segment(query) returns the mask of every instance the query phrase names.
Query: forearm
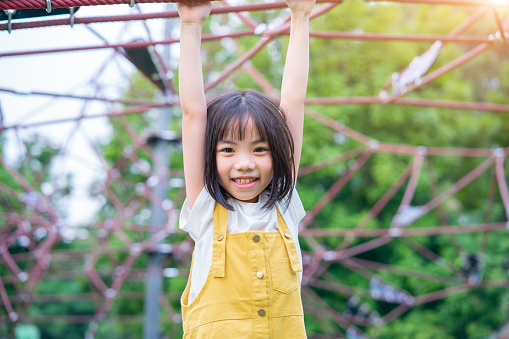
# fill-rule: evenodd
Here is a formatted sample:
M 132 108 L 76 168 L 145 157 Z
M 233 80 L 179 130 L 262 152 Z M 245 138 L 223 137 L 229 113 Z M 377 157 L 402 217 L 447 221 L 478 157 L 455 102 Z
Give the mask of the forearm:
M 201 43 L 202 25 L 195 23 L 181 23 L 181 30 L 180 52 L 179 69 L 179 94 L 181 107 L 184 115 L 194 115 L 206 113 L 206 101 L 204 91 L 201 58 Z
M 309 14 L 299 11 L 293 11 L 292 14 L 289 43 L 283 76 L 281 92 L 282 101 L 292 106 L 299 105 L 303 106 L 306 94 L 308 80 L 309 66 Z

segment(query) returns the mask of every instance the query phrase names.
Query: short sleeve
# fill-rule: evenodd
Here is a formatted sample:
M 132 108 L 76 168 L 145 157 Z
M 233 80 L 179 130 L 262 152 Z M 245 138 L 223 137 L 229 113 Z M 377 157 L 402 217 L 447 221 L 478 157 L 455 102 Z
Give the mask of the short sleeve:
M 299 195 L 295 188 L 296 187 L 293 188 L 292 197 L 290 203 L 290 205 L 294 213 L 296 222 L 299 223 L 305 217 L 306 213 Z
M 204 187 L 191 209 L 188 205 L 186 199 L 181 210 L 179 221 L 179 228 L 188 233 L 195 242 L 199 240 L 207 230 L 206 228 L 213 222 L 213 215 L 215 204 L 215 200 L 210 195 Z
M 295 188 L 293 188 L 291 195 L 280 203 L 277 203 L 279 209 L 282 213 L 284 219 L 293 236 L 297 238 L 298 232 L 298 226 L 300 222 L 306 214 L 300 198 Z
M 285 215 L 286 213 L 290 219 L 296 224 L 298 225 L 303 218 L 306 214 L 302 203 L 300 197 L 294 186 L 288 203 L 288 200 L 282 202 L 283 211 L 286 207 Z

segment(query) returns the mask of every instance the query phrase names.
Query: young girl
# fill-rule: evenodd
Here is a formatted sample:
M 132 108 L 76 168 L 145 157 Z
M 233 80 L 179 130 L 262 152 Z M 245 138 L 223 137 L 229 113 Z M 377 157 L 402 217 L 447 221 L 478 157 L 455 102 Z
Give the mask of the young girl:
M 309 63 L 309 16 L 315 0 L 285 0 L 291 11 L 290 39 L 283 77 L 280 106 L 264 95 L 254 90 L 228 92 L 206 104 L 200 56 L 201 33 L 203 24 L 210 12 L 210 3 L 179 3 L 181 30 L 179 81 L 180 99 L 183 115 L 184 167 L 187 197 L 180 216 L 180 228 L 189 233 L 195 243 L 191 273 L 181 300 L 184 331 L 184 338 L 276 338 L 306 338 L 300 289 L 302 265 L 298 237 L 298 224 L 305 214 L 301 201 L 294 188 L 301 151 L 305 100 Z

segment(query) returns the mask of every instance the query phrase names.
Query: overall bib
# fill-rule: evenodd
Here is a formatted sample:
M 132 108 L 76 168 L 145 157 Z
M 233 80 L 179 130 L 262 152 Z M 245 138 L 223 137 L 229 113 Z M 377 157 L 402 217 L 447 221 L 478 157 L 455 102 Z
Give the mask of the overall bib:
M 281 214 L 277 211 L 278 228 L 277 232 L 248 231 L 250 232 L 227 234 L 228 210 L 216 202 L 214 213 L 213 252 L 211 267 L 205 284 L 195 299 L 188 305 L 191 276 L 181 299 L 184 333 L 184 339 L 237 339 L 252 338 L 295 339 L 306 338 L 300 289 L 301 285 L 298 272 L 302 270 L 298 257 L 295 243 Z

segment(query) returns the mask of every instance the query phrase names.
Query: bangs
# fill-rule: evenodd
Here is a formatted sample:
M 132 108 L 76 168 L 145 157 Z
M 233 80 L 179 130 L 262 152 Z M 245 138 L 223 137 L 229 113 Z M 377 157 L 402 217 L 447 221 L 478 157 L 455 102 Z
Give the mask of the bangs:
M 227 113 L 223 115 L 217 125 L 217 135 L 216 144 L 224 140 L 243 140 L 247 134 L 247 130 L 249 127 L 257 130 L 260 140 L 265 142 L 269 141 L 269 132 L 271 121 L 267 121 L 267 114 L 260 114 L 259 109 L 252 107 L 244 102 L 243 102 L 233 110 L 227 111 Z M 252 124 L 248 124 L 251 120 Z

